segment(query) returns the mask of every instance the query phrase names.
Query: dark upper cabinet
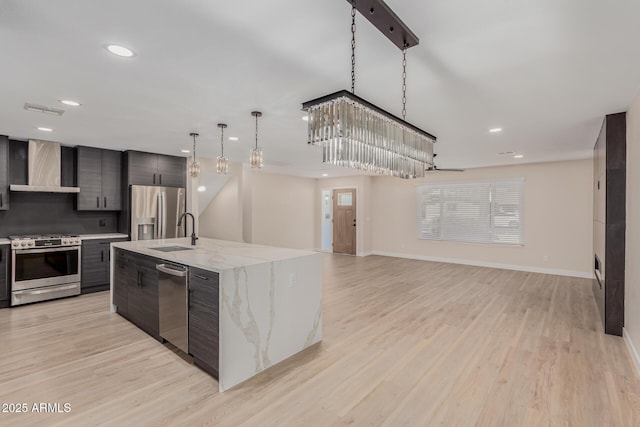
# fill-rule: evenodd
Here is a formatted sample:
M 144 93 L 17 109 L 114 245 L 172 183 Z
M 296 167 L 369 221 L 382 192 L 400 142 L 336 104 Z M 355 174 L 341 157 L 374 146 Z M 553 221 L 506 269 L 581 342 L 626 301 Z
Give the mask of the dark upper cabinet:
M 121 198 L 121 152 L 87 147 L 77 147 L 77 184 L 80 188 L 77 201 L 77 210 L 105 210 L 116 211 L 122 208 Z
M 189 338 L 188 342 L 189 352 L 194 358 L 194 362 L 203 369 L 218 378 L 219 342 L 219 275 L 216 273 L 191 267 L 189 275 Z
M 8 305 L 9 290 L 8 288 L 9 284 L 8 275 L 8 267 L 9 245 L 0 245 L 0 307 Z M 3 301 L 8 302 L 3 305 Z
M 9 184 L 9 140 L 7 136 L 0 135 L 0 210 L 9 210 L 9 190 L 8 192 Z
M 127 164 L 128 180 L 128 185 L 159 185 L 157 182 L 157 155 L 155 154 L 133 151 L 127 151 L 126 154 L 128 158 Z
M 177 187 L 186 188 L 186 158 L 181 157 L 162 155 L 158 155 L 158 183 L 163 186 L 170 187 Z
M 81 293 L 90 293 L 109 289 L 110 243 L 120 241 L 126 241 L 126 239 L 110 239 L 84 240 L 82 244 L 81 255 Z
M 127 167 L 128 185 L 153 185 L 171 187 L 179 187 L 184 188 L 186 185 L 186 159 L 182 157 L 169 156 L 135 151 L 127 151 Z

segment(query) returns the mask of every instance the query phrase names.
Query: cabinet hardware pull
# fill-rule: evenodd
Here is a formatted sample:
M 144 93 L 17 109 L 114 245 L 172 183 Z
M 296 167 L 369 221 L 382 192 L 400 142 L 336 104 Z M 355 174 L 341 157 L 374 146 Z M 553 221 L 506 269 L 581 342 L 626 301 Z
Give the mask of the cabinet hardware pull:
M 156 182 L 156 175 L 154 172 L 153 177 L 153 183 L 155 186 Z
M 162 182 L 162 174 L 159 174 L 159 183 L 161 186 Z
M 142 286 L 142 271 L 138 270 L 137 273 L 137 286 L 141 288 Z
M 188 309 L 191 309 L 193 307 L 191 303 L 191 302 L 193 291 L 194 290 L 190 289 L 188 291 Z
M 208 277 L 196 274 L 194 274 L 194 278 L 195 277 L 202 280 L 209 280 L 209 278 Z
M 105 195 L 104 200 L 104 208 L 107 208 L 107 198 Z
M 3 195 L 4 194 L 0 193 L 0 207 L 3 207 Z
M 104 262 L 104 252 L 105 251 L 101 250 L 101 262 Z
M 95 207 L 99 208 L 100 207 L 99 204 L 100 200 L 99 199 L 99 195 L 96 199 L 97 202 L 97 206 Z

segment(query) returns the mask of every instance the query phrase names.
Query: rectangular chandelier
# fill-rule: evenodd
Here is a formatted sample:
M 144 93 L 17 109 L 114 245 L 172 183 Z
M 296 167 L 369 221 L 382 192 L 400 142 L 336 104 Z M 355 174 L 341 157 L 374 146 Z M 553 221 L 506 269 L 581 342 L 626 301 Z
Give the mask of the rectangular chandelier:
M 373 173 L 398 177 L 405 179 L 423 177 L 426 169 L 433 167 L 433 145 L 436 141 L 436 137 L 397 117 L 346 90 L 343 90 L 303 103 L 302 109 L 308 113 L 308 143 L 322 147 L 324 163 L 359 169 Z

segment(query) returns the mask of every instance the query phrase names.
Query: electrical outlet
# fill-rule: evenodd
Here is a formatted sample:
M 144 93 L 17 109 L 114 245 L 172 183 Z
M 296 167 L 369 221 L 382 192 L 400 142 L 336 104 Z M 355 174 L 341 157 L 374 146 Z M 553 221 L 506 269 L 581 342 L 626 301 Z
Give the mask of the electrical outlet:
M 295 273 L 290 273 L 289 276 L 289 288 L 293 288 L 295 284 L 295 280 L 296 276 Z
M 106 220 L 104 219 L 100 219 L 99 222 L 99 226 L 101 227 L 105 227 L 106 225 Z
M 545 262 L 545 263 L 549 261 L 549 257 L 548 255 L 544 255 L 543 258 L 543 262 Z

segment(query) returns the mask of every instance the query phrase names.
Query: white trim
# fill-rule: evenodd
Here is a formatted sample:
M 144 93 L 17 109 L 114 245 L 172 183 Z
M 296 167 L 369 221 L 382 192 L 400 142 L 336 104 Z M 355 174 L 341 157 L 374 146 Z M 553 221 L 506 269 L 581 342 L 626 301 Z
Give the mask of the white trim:
M 637 351 L 628 333 L 627 332 L 626 328 L 623 328 L 623 338 L 629 352 L 632 360 L 633 360 L 637 375 L 640 376 L 640 356 Z
M 372 251 L 371 254 L 376 255 L 403 258 L 455 264 L 460 264 L 485 267 L 521 271 L 556 275 L 583 278 L 591 279 L 595 277 L 592 272 L 587 272 L 558 269 L 554 269 L 498 263 L 471 260 L 435 257 L 429 256 L 412 254 L 388 252 L 384 251 Z

